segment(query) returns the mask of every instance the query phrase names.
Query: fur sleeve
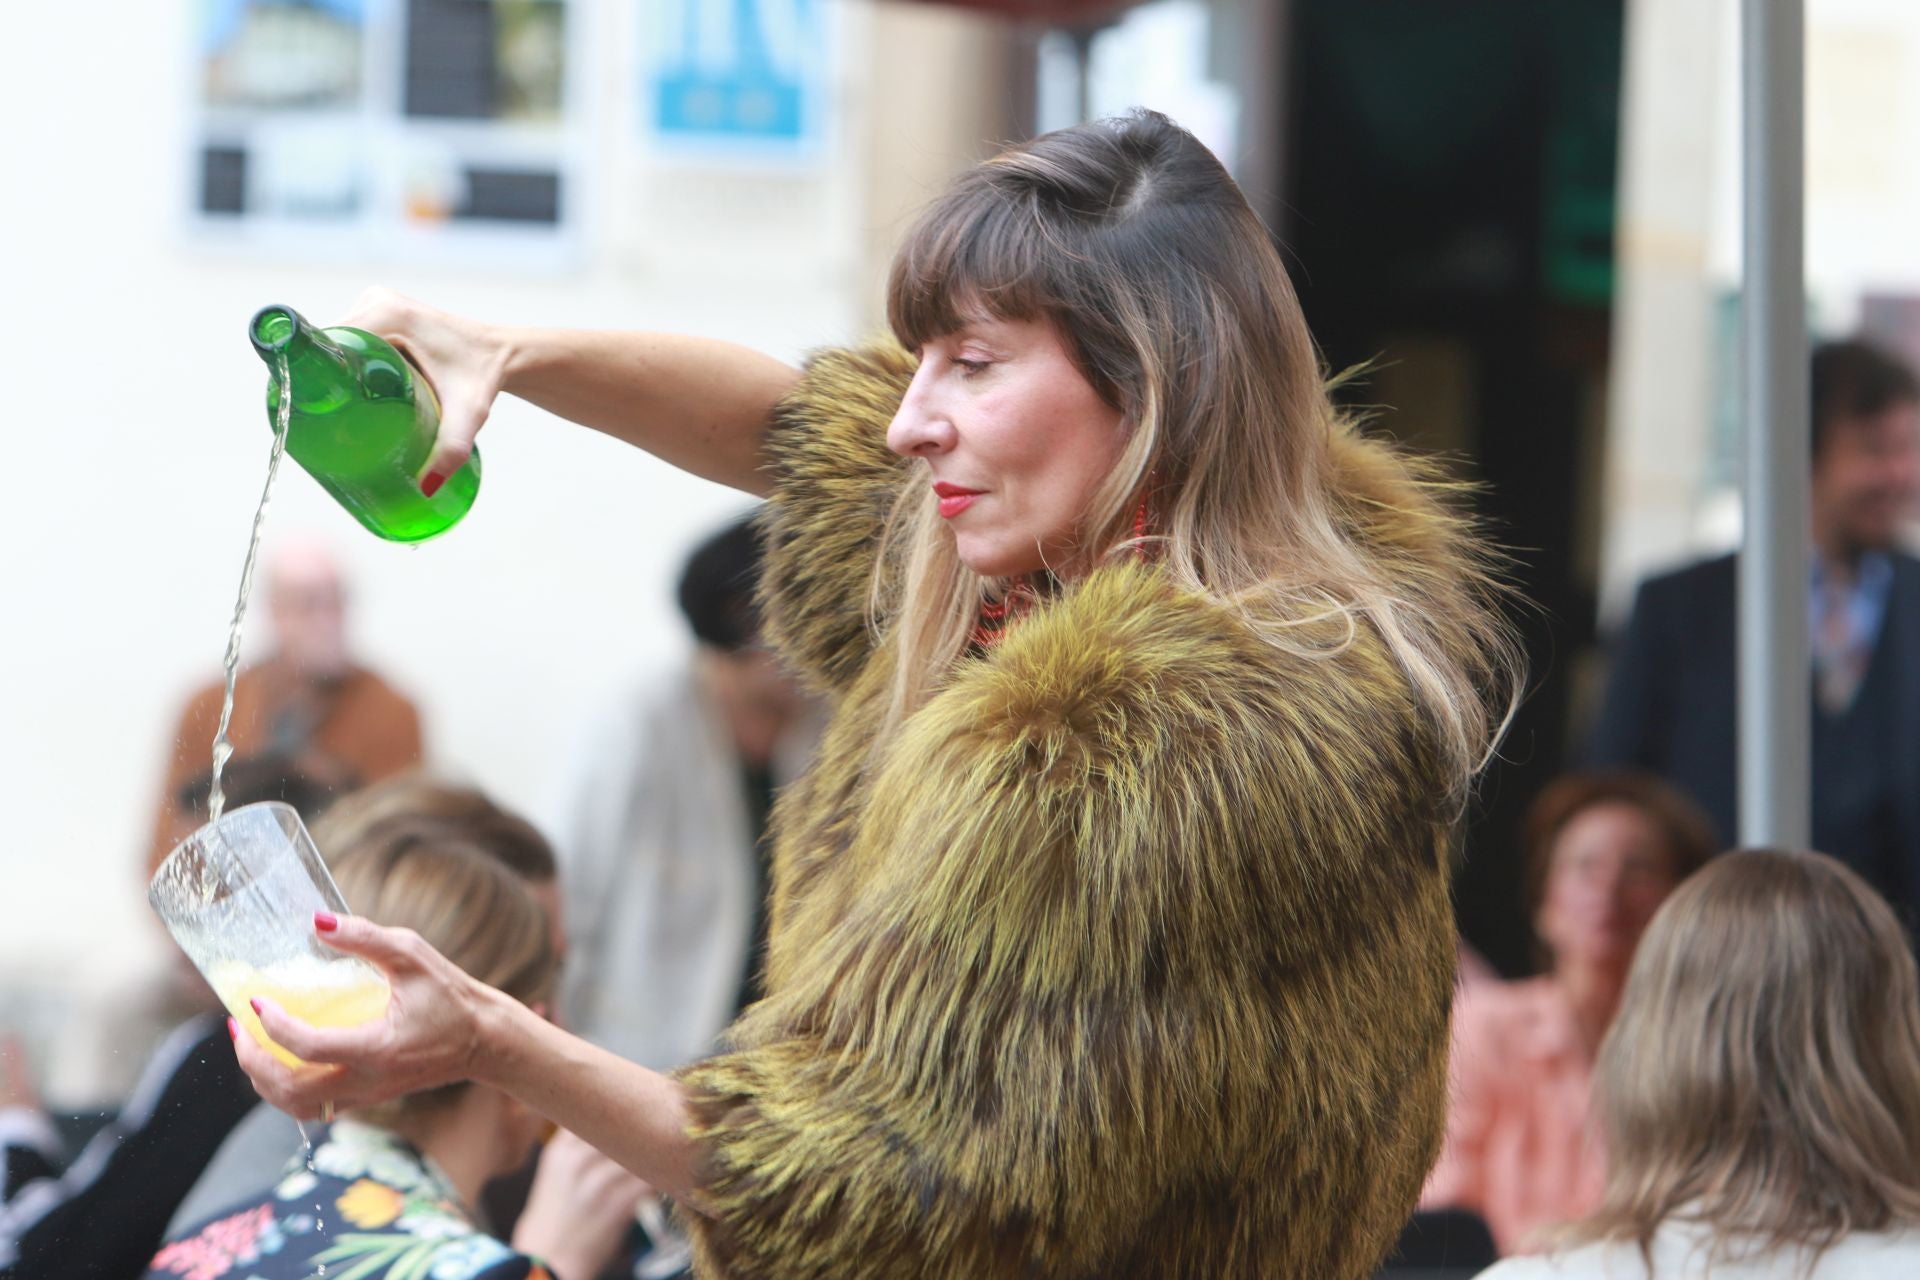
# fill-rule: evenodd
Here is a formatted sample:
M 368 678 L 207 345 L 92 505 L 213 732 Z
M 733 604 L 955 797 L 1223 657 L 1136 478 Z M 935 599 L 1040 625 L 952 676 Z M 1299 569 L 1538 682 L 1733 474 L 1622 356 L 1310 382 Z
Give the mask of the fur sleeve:
M 887 449 L 884 435 L 916 368 L 913 357 L 893 343 L 824 352 L 812 357 L 798 386 L 777 407 L 769 440 L 774 482 L 765 525 L 768 560 L 761 591 L 769 638 L 804 674 L 832 690 L 845 688 L 870 654 L 866 607 L 880 537 L 905 471 L 905 461 Z
M 733 1280 L 1158 1275 L 1366 1275 L 1410 1210 L 1438 1139 L 1453 942 L 1430 807 L 1418 800 L 1418 754 L 1395 722 L 1406 701 L 1388 667 L 1355 649 L 1346 659 L 1287 662 L 1212 605 L 1181 597 L 1149 568 L 1105 569 L 1008 637 L 991 660 L 972 663 L 910 723 L 879 776 L 851 849 L 861 892 L 787 986 L 739 1025 L 735 1049 L 683 1072 L 709 1161 L 695 1227 L 706 1275 Z

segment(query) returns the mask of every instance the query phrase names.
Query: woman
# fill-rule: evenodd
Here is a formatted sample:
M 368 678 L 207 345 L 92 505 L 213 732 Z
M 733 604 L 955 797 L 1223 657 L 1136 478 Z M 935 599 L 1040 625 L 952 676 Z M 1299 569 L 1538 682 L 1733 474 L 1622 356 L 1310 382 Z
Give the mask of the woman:
M 1715 851 L 1712 830 L 1691 802 L 1650 776 L 1622 773 L 1569 775 L 1550 784 L 1531 805 L 1525 825 L 1528 888 L 1536 933 L 1550 963 L 1546 975 L 1519 982 L 1491 982 L 1466 990 L 1455 1014 L 1452 1095 L 1445 1148 L 1422 1196 L 1422 1206 L 1468 1208 L 1484 1219 L 1502 1253 L 1522 1252 L 1540 1229 L 1581 1216 L 1597 1205 L 1604 1175 L 1604 1154 L 1589 1132 L 1589 1102 L 1595 1053 L 1616 1011 L 1636 945 L 1662 900 Z
M 613 1256 L 644 1187 L 571 1134 L 556 1135 L 510 1246 L 488 1234 L 479 1219 L 480 1192 L 488 1179 L 521 1168 L 547 1123 L 507 1094 L 484 1085 L 454 1083 L 353 1110 L 314 1134 L 310 1159 L 294 1162 L 267 1187 L 168 1240 L 145 1272 L 149 1280 L 303 1279 L 317 1272 L 363 1278 L 432 1277 L 436 1280 L 588 1280 Z M 316 830 L 343 895 L 374 920 L 415 931 L 475 982 L 520 1008 L 549 1000 L 558 967 L 549 917 L 514 868 L 521 836 L 539 837 L 474 792 L 406 779 L 343 802 Z
M 1595 1098 L 1611 1154 L 1604 1201 L 1554 1255 L 1506 1261 L 1484 1273 L 1486 1280 L 1598 1280 L 1881 1280 L 1920 1274 L 1920 981 L 1907 940 L 1888 905 L 1854 873 L 1822 855 L 1758 851 L 1724 855 L 1681 887 L 1657 915 L 1636 958 L 1617 1022 L 1602 1046 Z
M 820 354 L 803 373 L 727 345 L 686 338 L 516 330 L 476 324 L 378 294 L 356 321 L 402 341 L 440 389 L 447 416 L 425 487 L 458 461 L 495 394 L 508 390 L 706 476 L 770 495 L 767 634 L 836 704 L 815 767 L 778 805 L 766 996 L 732 1027 L 724 1052 L 666 1078 L 592 1049 L 467 982 L 415 940 L 343 919 L 324 936 L 387 967 L 396 985 L 388 1022 L 356 1032 L 315 1031 L 267 1008 L 275 1037 L 327 1069 L 294 1074 L 246 1048 L 244 1063 L 269 1099 L 300 1114 L 456 1077 L 486 1080 L 575 1131 L 690 1208 L 702 1275 L 731 1277 L 1366 1276 L 1410 1211 L 1440 1138 L 1453 953 L 1446 853 L 1463 794 L 1491 739 L 1513 676 L 1479 547 L 1432 486 L 1334 411 L 1279 256 L 1227 173 L 1191 135 L 1145 112 L 1050 134 L 975 167 L 925 213 L 896 258 L 889 289 L 895 345 Z
M 547 916 L 549 942 L 558 970 L 566 971 L 570 946 L 554 851 L 539 830 L 474 787 L 452 784 L 417 770 L 364 787 L 331 804 L 310 827 L 324 858 L 392 859 L 418 843 L 453 843 L 477 848 L 508 869 Z M 176 1234 L 276 1179 L 289 1154 L 302 1143 L 293 1121 L 268 1105 L 257 1104 L 226 1140 L 167 1224 L 167 1234 Z M 257 1097 L 237 1068 L 234 1072 L 248 1099 L 257 1103 Z M 512 1210 L 514 1203 L 493 1200 L 494 1207 Z

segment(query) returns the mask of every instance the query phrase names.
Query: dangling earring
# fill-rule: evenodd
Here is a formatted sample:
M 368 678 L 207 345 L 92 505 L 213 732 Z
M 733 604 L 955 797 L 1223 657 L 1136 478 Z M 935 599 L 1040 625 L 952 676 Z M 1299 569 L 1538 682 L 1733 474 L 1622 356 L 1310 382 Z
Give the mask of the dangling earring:
M 1149 469 L 1134 515 L 1132 527 L 1133 541 L 1131 549 L 1136 558 L 1149 559 L 1149 547 L 1146 540 L 1152 523 L 1151 503 L 1154 492 L 1158 486 L 1158 469 Z

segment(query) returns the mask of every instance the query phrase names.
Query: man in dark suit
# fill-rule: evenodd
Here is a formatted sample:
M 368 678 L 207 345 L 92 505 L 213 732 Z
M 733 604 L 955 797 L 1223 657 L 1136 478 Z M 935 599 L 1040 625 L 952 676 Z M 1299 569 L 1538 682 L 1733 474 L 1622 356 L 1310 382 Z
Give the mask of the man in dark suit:
M 1821 345 L 1812 361 L 1811 571 L 1808 596 L 1812 643 L 1812 831 L 1814 846 L 1852 865 L 1893 901 L 1912 928 L 1920 894 L 1920 561 L 1897 549 L 1898 536 L 1920 497 L 1920 384 L 1907 366 L 1863 342 Z M 1725 845 L 1736 840 L 1735 559 L 1727 555 L 1644 581 L 1619 648 L 1591 746 L 1593 765 L 1646 768 L 1687 792 L 1710 814 Z

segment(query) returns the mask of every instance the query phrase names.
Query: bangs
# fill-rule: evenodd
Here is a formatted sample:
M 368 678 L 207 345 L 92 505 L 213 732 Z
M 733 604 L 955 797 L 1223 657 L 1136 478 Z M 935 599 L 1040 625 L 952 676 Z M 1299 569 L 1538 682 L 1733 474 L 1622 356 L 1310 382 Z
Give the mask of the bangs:
M 998 189 L 986 175 L 977 173 L 926 210 L 896 254 L 890 273 L 887 307 L 889 325 L 896 339 L 911 352 L 930 340 L 955 332 L 974 319 L 1027 320 L 1061 314 L 1066 301 L 1055 273 L 1059 259 L 1079 256 L 1050 239 L 1036 211 L 1020 208 L 1010 194 Z

